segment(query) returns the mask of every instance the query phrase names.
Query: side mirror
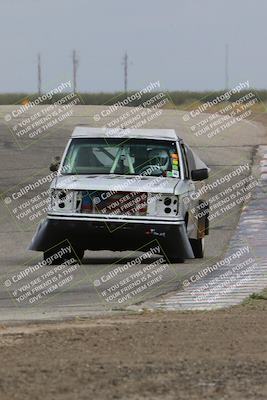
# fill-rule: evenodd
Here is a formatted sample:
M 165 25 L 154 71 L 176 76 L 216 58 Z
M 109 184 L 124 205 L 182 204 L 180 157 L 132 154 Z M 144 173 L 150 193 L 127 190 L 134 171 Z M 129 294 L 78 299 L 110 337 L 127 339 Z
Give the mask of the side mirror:
M 208 169 L 206 168 L 202 168 L 204 169 L 200 169 L 192 170 L 191 173 L 191 179 L 194 181 L 201 181 L 207 179 L 209 174 L 208 173 Z
M 57 155 L 51 163 L 50 166 L 50 171 L 54 172 L 58 171 L 58 170 L 60 163 L 60 157 L 58 156 Z

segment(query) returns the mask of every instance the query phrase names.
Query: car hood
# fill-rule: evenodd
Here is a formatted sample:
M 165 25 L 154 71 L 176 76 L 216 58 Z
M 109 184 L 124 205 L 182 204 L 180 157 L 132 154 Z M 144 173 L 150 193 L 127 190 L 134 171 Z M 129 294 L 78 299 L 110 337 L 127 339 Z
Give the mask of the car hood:
M 140 192 L 163 193 L 172 193 L 177 192 L 177 186 L 180 186 L 183 181 L 176 178 L 168 177 L 151 177 L 129 176 L 107 175 L 70 175 L 66 176 L 57 176 L 52 183 L 51 188 L 57 189 L 76 190 L 122 191 L 125 192 Z

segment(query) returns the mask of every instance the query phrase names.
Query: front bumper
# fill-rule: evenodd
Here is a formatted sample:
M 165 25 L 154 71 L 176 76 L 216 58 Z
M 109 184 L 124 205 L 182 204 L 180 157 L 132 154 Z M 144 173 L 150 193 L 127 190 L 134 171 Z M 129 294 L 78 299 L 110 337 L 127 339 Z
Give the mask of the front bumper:
M 98 222 L 103 222 L 107 224 L 116 223 L 122 224 L 126 223 L 145 224 L 150 224 L 150 223 L 166 225 L 179 225 L 184 223 L 184 220 L 179 215 L 176 217 L 171 216 L 171 217 L 166 216 L 162 217 L 152 216 L 154 217 L 134 216 L 120 216 L 97 214 L 85 214 L 69 213 L 65 214 L 61 213 L 54 213 L 52 214 L 48 214 L 48 219 L 55 220 L 69 221 Z
M 100 216 L 90 216 L 82 217 L 69 215 L 65 216 L 49 215 L 47 219 L 41 222 L 33 238 L 29 250 L 44 251 L 66 240 L 67 240 L 75 247 L 91 250 L 111 250 L 115 251 L 132 250 L 136 250 L 146 244 L 153 240 L 157 240 L 161 246 L 163 252 L 167 251 L 169 255 L 173 254 L 181 258 L 194 258 L 183 220 L 177 219 L 156 218 L 152 220 L 148 218 L 129 217 L 117 218 L 108 218 Z

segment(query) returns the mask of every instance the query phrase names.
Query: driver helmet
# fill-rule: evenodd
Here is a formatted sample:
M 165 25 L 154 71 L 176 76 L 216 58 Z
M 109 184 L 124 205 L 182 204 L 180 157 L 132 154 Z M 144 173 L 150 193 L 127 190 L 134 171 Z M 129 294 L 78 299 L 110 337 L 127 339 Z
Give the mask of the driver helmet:
M 169 156 L 167 150 L 153 149 L 149 152 L 149 156 L 151 165 L 156 165 L 162 169 L 163 170 L 167 170 L 169 163 Z

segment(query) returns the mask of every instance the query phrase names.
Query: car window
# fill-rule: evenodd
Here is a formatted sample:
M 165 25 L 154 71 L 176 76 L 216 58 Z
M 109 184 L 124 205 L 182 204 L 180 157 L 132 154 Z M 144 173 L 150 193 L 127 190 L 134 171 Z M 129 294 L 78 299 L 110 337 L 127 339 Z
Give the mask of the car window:
M 134 175 L 142 174 L 155 176 L 180 177 L 180 171 L 179 158 L 177 152 L 176 142 L 165 140 L 132 139 L 123 140 L 116 138 L 106 140 L 101 138 L 78 138 L 72 140 L 63 164 L 66 174 L 111 174 Z

